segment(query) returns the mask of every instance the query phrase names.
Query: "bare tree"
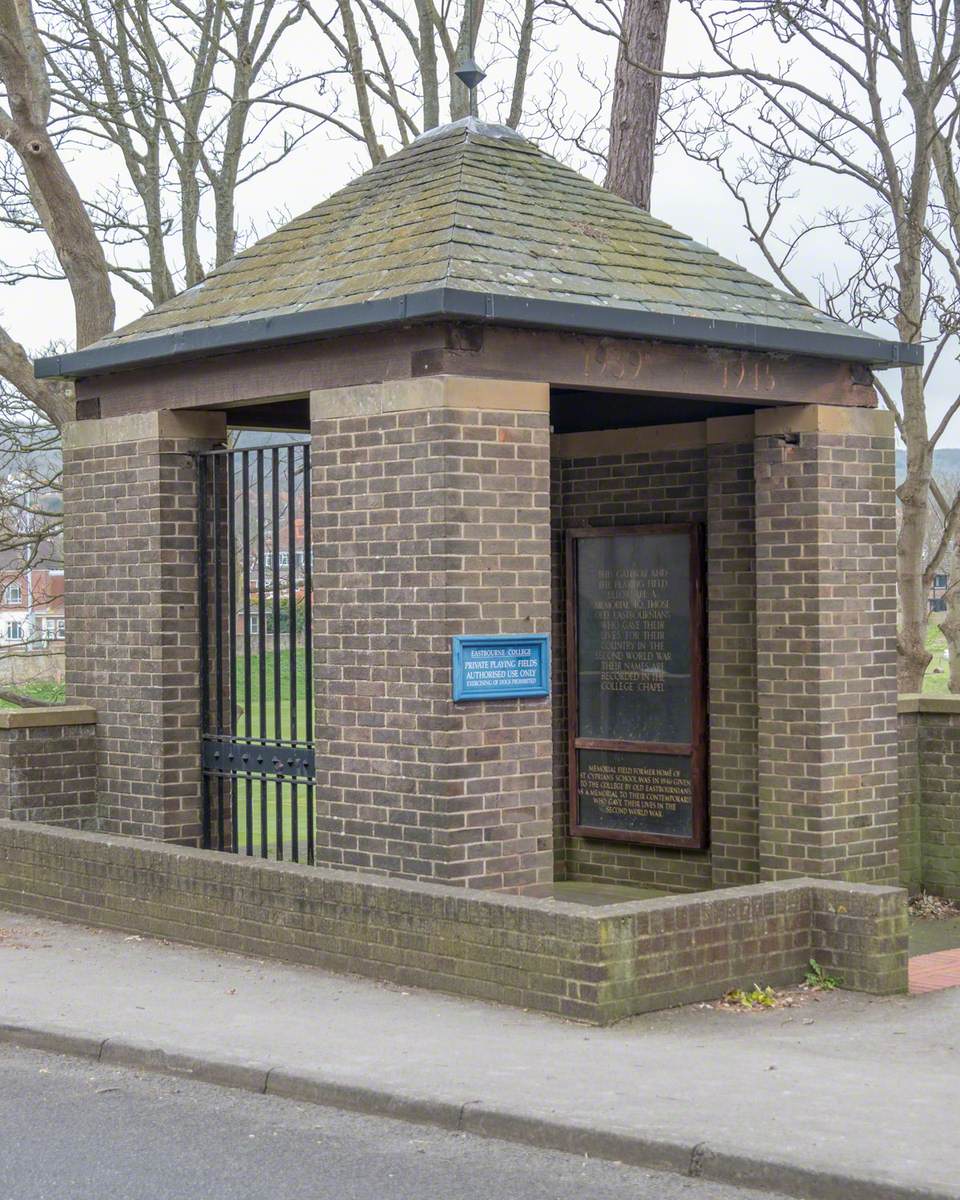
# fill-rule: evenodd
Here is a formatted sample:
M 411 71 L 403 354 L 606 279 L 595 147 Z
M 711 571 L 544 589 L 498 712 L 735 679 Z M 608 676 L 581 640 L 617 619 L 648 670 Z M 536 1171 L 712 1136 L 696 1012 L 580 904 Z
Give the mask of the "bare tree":
M 116 316 L 111 281 L 120 279 L 154 305 L 233 255 L 239 235 L 235 197 L 240 186 L 287 155 L 319 123 L 315 117 L 285 104 L 292 88 L 323 89 L 320 72 L 279 71 L 274 64 L 278 44 L 305 14 L 304 0 L 41 0 L 0 0 L 0 225 L 40 239 L 41 248 L 27 265 L 0 264 L 0 282 L 12 284 L 25 277 L 67 282 L 72 295 L 77 346 L 83 346 L 112 330 Z M 75 412 L 71 386 L 34 379 L 29 350 L 0 328 L 0 574 L 7 585 L 18 571 L 24 578 L 59 539 L 59 460 L 52 466 L 46 446 Z M 78 154 L 100 154 L 105 180 L 95 194 L 83 197 L 67 163 Z
M 37 0 L 59 119 L 72 138 L 121 153 L 124 173 L 87 202 L 98 232 L 109 252 L 111 270 L 153 304 L 162 303 L 181 286 L 193 286 L 204 278 L 209 265 L 219 265 L 234 254 L 237 242 L 236 189 L 287 156 L 319 122 L 285 103 L 292 91 L 322 80 L 319 72 L 279 71 L 273 60 L 280 42 L 305 14 L 304 0 L 200 0 L 188 5 L 179 0 Z M 205 225 L 212 227 L 213 251 L 206 260 L 201 245 Z
M 44 229 L 73 297 L 78 347 L 89 343 L 113 328 L 115 310 L 105 256 L 76 185 L 67 170 L 50 129 L 52 99 L 44 49 L 30 0 L 0 0 L 0 139 L 13 151 L 22 173 L 23 190 Z M 73 414 L 69 389 L 34 381 L 30 357 L 22 346 L 0 329 L 0 375 L 21 392 L 58 426 Z
M 661 70 L 663 66 L 670 5 L 670 0 L 624 0 L 611 105 L 609 148 L 606 179 L 606 187 L 642 209 L 649 209 L 653 176 L 661 93 Z
M 817 5 L 747 0 L 683 0 L 705 35 L 713 61 L 672 77 L 689 85 L 686 107 L 664 119 L 670 135 L 691 157 L 714 167 L 741 209 L 744 225 L 771 272 L 787 290 L 801 297 L 811 280 L 800 274 L 809 261 L 828 261 L 832 269 L 819 275 L 820 302 L 835 316 L 873 332 L 885 330 L 906 343 L 930 343 L 927 367 L 902 366 L 896 383 L 876 382 L 884 403 L 892 410 L 906 449 L 906 477 L 898 491 L 901 507 L 898 553 L 900 612 L 898 639 L 900 690 L 919 691 L 930 656 L 926 648 L 927 586 L 956 537 L 960 504 L 942 493 L 932 478 L 933 453 L 960 405 L 958 393 L 933 431 L 928 428 L 926 398 L 931 385 L 957 357 L 960 304 L 960 188 L 957 178 L 960 107 L 960 0 L 921 6 L 902 0 L 825 0 Z M 943 515 L 944 535 L 924 554 L 929 500 Z
M 529 74 L 539 26 L 548 22 L 548 0 L 467 0 L 461 5 L 437 4 L 432 0 L 338 0 L 330 7 L 307 0 L 306 8 L 334 54 L 335 63 L 327 77 L 330 84 L 329 101 L 324 107 L 314 106 L 308 110 L 362 144 L 371 163 L 380 162 L 392 148 L 408 145 L 418 134 L 441 123 L 444 104 L 452 121 L 477 112 L 477 92 L 471 93 L 455 75 L 456 69 L 482 45 L 481 56 L 502 67 L 503 82 L 488 81 L 488 90 L 500 109 L 500 118 L 515 129 L 523 119 Z
M 601 169 L 606 187 L 633 204 L 649 211 L 656 158 L 668 141 L 664 128 L 664 116 L 686 109 L 685 80 L 678 80 L 663 68 L 671 8 L 669 0 L 596 0 L 588 6 L 573 0 L 547 0 L 550 9 L 576 21 L 598 47 L 607 41 L 615 68 L 612 73 L 605 71 L 603 58 L 589 67 L 582 61 L 578 64 L 580 78 L 592 100 L 570 110 L 558 72 L 553 73 L 547 93 L 535 106 L 537 133 L 562 157 L 578 159 L 581 167 Z
M 78 347 L 112 330 L 116 316 L 110 276 L 120 278 L 154 305 L 204 278 L 206 267 L 200 245 L 205 225 L 213 228 L 212 264 L 222 263 L 234 252 L 238 235 L 235 200 L 238 187 L 285 156 L 316 124 L 316 120 L 283 104 L 287 91 L 319 76 L 274 70 L 273 56 L 280 41 L 305 13 L 303 0 L 199 0 L 195 5 L 173 0 L 0 0 L 0 117 L 0 138 L 13 153 L 0 170 L 0 225 L 41 236 L 54 261 L 42 250 L 28 269 L 8 267 L 2 274 L 9 283 L 18 271 L 44 279 L 66 279 L 72 294 Z M 0 375 L 58 426 L 73 416 L 71 388 L 34 379 L 29 353 L 0 329 Z M 84 199 L 64 162 L 63 149 L 119 152 L 124 172 Z

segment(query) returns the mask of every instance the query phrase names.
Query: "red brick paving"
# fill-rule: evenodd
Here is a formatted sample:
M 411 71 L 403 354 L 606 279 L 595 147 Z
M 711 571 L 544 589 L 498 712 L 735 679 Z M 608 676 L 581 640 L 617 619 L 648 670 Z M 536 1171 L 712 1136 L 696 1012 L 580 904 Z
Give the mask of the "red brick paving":
M 910 994 L 922 994 L 960 985 L 960 949 L 952 949 L 913 957 L 909 961 L 908 973 Z

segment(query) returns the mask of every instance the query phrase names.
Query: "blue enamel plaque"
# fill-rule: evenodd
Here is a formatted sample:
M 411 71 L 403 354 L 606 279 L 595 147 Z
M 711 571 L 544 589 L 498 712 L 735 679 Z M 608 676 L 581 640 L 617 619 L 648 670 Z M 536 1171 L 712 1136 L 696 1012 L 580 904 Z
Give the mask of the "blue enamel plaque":
M 514 636 L 457 636 L 453 638 L 452 657 L 453 701 L 548 696 L 550 676 L 549 635 L 518 635 Z

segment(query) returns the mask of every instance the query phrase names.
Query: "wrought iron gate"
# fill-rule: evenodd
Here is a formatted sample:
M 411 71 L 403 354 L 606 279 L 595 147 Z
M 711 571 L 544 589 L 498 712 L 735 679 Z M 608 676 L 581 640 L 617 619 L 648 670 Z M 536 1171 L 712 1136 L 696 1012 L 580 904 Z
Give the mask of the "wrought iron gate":
M 311 600 L 309 444 L 301 442 L 205 452 L 197 455 L 199 498 L 198 541 L 200 561 L 200 635 L 204 846 L 250 855 L 313 863 L 315 838 Z

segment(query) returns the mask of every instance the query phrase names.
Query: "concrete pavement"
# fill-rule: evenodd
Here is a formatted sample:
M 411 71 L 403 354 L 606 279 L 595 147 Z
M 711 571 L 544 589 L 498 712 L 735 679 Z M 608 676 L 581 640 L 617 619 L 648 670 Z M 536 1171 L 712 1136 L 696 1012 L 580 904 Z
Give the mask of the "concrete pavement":
M 883 1200 L 960 1197 L 960 1143 L 956 1136 L 960 1080 L 960 991 L 882 999 L 839 992 L 791 1009 L 752 1014 L 692 1008 L 637 1018 L 608 1029 L 589 1028 L 495 1006 L 105 932 L 0 913 L 0 1039 L 93 1055 L 103 1061 L 190 1072 L 197 1078 L 480 1134 L 806 1197 Z

